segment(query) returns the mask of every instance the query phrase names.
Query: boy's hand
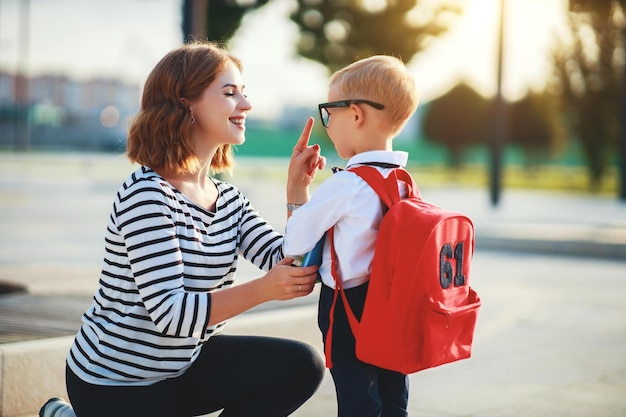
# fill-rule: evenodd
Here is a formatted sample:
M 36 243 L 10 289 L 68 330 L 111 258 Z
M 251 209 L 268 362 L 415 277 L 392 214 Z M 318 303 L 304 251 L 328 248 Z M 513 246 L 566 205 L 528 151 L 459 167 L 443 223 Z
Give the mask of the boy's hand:
M 323 169 L 326 162 L 325 157 L 321 156 L 319 145 L 309 146 L 309 141 L 314 121 L 313 117 L 309 117 L 305 125 L 301 135 L 293 149 L 289 165 L 287 191 L 288 203 L 304 204 L 308 199 L 308 187 L 315 177 L 317 171 Z

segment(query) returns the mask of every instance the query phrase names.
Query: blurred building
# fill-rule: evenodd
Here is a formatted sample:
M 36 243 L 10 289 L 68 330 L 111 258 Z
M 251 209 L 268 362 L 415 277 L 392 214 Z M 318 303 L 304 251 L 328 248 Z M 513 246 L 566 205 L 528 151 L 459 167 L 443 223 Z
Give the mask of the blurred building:
M 28 149 L 119 150 L 124 149 L 129 118 L 139 110 L 140 88 L 115 79 L 95 79 L 83 81 L 74 80 L 63 75 L 43 75 L 22 79 L 14 74 L 0 71 L 0 149 L 23 148 L 25 143 Z M 24 82 L 27 86 L 19 86 L 19 82 Z

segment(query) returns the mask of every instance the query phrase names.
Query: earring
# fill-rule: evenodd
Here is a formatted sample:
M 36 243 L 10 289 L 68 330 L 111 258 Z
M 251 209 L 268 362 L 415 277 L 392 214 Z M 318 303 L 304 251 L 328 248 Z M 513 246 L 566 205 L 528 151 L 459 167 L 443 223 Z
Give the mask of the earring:
M 195 123 L 195 119 L 192 114 L 191 119 L 191 120 L 190 124 L 194 124 Z

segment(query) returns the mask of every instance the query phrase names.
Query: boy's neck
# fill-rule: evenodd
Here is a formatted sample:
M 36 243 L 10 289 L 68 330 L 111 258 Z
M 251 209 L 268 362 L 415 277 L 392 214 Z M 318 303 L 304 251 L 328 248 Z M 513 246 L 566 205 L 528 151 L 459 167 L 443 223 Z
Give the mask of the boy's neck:
M 355 154 L 371 151 L 393 151 L 392 143 L 393 139 L 392 137 L 384 138 L 373 138 L 362 138 L 364 140 L 359 142 L 363 144 L 356 149 L 355 150 Z

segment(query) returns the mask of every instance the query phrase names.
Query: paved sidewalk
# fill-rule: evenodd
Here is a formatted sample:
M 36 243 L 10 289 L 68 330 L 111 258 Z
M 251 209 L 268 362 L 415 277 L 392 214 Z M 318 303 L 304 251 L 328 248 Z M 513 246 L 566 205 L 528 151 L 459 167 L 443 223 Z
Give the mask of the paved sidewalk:
M 472 359 L 411 375 L 410 415 L 417 417 L 520 417 L 575 416 L 614 417 L 626 415 L 626 284 L 626 205 L 609 198 L 504 189 L 501 206 L 494 208 L 489 205 L 487 191 L 447 186 L 445 190 L 422 186 L 424 198 L 443 207 L 467 213 L 475 221 L 477 250 L 473 265 L 472 283 L 483 299 Z M 0 281 L 25 286 L 30 297 L 73 297 L 87 303 L 97 285 L 104 228 L 114 192 L 132 168 L 120 157 L 93 155 L 26 156 L 0 155 Z M 237 333 L 267 334 L 304 340 L 321 351 L 321 340 L 316 325 L 316 294 L 288 303 L 273 303 L 230 320 L 227 330 Z M 280 231 L 284 226 L 284 185 L 263 162 L 240 161 L 234 177 L 227 179 L 240 187 L 260 212 Z M 294 416 L 299 417 L 324 417 L 336 415 L 333 384 L 328 374 L 321 388 Z M 261 274 L 246 263 L 239 269 L 239 280 L 253 279 Z

